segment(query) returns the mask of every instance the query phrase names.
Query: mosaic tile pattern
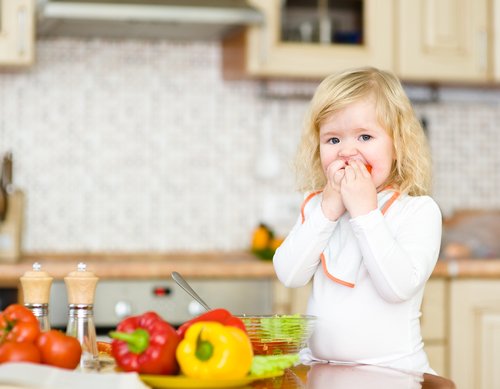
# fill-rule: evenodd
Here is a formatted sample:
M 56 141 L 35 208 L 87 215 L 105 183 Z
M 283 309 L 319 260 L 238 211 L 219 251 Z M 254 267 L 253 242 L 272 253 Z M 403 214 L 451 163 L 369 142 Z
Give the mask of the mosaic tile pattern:
M 430 123 L 429 134 L 433 154 L 434 174 L 433 195 L 445 214 L 451 214 L 454 209 L 465 209 L 500 208 L 500 154 L 497 150 L 500 146 L 500 134 L 497 125 L 500 119 L 498 111 L 498 95 L 493 101 L 480 103 L 472 101 L 452 102 L 444 104 L 417 106 L 417 111 L 426 117 Z
M 27 195 L 25 232 L 23 246 L 25 251 L 184 251 L 239 250 L 248 246 L 252 228 L 261 220 L 271 223 L 279 233 L 285 233 L 296 220 L 301 195 L 295 192 L 290 164 L 299 136 L 302 119 L 308 103 L 306 99 L 271 98 L 262 95 L 311 93 L 316 84 L 287 82 L 227 81 L 222 80 L 220 46 L 215 43 L 188 43 L 60 39 L 37 41 L 37 64 L 30 71 L 0 74 L 0 151 L 13 150 L 15 162 L 15 182 Z M 454 102 L 452 90 L 446 97 L 449 101 L 433 104 L 417 103 L 417 112 L 428 119 L 435 166 L 435 198 L 446 213 L 462 207 L 500 207 L 500 158 L 496 151 L 500 145 L 500 132 L 495 128 L 500 119 L 497 92 L 483 100 L 471 95 Z M 260 177 L 256 165 L 265 152 L 263 125 L 268 125 L 273 134 L 272 151 L 278 158 L 280 173 L 271 177 Z

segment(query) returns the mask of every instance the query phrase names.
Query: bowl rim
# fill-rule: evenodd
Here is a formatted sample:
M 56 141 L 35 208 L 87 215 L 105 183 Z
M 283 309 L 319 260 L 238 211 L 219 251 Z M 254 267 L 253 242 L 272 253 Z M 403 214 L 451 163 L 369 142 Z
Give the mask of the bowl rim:
M 305 320 L 303 319 L 312 320 L 316 320 L 318 317 L 314 315 L 298 314 L 300 315 L 292 314 L 280 314 L 258 315 L 251 315 L 243 314 L 241 315 L 234 315 L 237 317 L 241 319 L 256 318 L 283 318 L 290 319 Z

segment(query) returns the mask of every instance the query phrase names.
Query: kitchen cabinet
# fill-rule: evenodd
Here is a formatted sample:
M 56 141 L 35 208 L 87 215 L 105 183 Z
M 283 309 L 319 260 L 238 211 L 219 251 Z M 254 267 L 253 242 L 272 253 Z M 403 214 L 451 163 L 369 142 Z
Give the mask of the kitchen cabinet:
M 276 313 L 283 314 L 305 314 L 307 306 L 308 299 L 311 292 L 312 284 L 310 281 L 306 286 L 299 288 L 285 288 L 281 282 L 276 280 L 274 283 L 274 289 L 273 293 L 274 297 L 274 304 L 273 308 Z
M 496 279 L 489 280 L 483 279 L 464 279 L 451 282 L 450 298 L 451 300 L 450 323 L 450 374 L 458 388 L 470 388 L 483 389 L 500 387 L 500 373 L 498 369 L 500 365 L 500 280 Z
M 425 287 L 424 297 L 422 303 L 421 310 L 422 314 L 420 319 L 421 327 L 421 332 L 424 344 L 424 348 L 429 358 L 430 365 L 439 375 L 448 376 L 447 352 L 447 339 L 448 317 L 447 313 L 448 299 L 448 281 L 441 278 L 435 278 L 428 281 Z
M 493 28 L 493 44 L 492 46 L 494 67 L 493 70 L 495 82 L 500 80 L 500 29 L 496 28 Z M 493 26 L 500 26 L 500 0 L 493 0 L 493 6 L 492 13 L 493 15 L 492 20 Z
M 399 0 L 379 2 L 371 0 L 359 0 L 361 11 L 361 43 L 328 43 L 292 41 L 287 41 L 284 23 L 285 9 L 280 0 L 251 0 L 250 2 L 265 15 L 265 26 L 254 26 L 229 36 L 223 41 L 223 71 L 225 78 L 230 79 L 246 76 L 256 77 L 305 78 L 320 79 L 335 71 L 358 66 L 373 66 L 393 71 L 404 81 L 431 82 L 459 82 L 484 83 L 493 79 L 493 66 L 497 66 L 496 75 L 500 79 L 500 43 L 492 39 L 494 22 L 489 18 L 490 0 L 433 0 L 413 1 Z M 499 60 L 493 65 L 493 43 L 497 45 L 495 51 Z M 500 23 L 500 7 L 494 7 L 496 19 Z M 337 23 L 334 10 L 330 12 L 334 29 Z M 323 1 L 309 2 L 317 5 Z
M 1 17 L 0 30 L 0 66 L 14 67 L 31 65 L 34 61 L 35 31 L 35 22 L 34 18 L 35 12 L 35 0 L 0 0 L 0 13 Z
M 285 41 L 281 22 L 284 18 L 281 0 L 248 0 L 252 5 L 265 15 L 265 26 L 253 26 L 229 36 L 223 41 L 223 59 L 224 77 L 230 79 L 244 76 L 267 77 L 320 78 L 335 71 L 350 67 L 371 65 L 390 70 L 393 65 L 394 7 L 392 1 L 361 0 L 350 2 L 357 3 L 362 13 L 359 17 L 361 39 L 361 43 L 331 43 L 309 42 L 309 36 L 301 37 L 302 41 Z M 334 37 L 336 21 L 332 15 L 333 24 L 330 28 L 332 32 L 326 39 Z M 309 25 L 310 34 L 315 27 L 311 21 Z M 307 24 L 298 27 L 303 29 Z
M 445 81 L 478 82 L 487 81 L 491 74 L 489 44 L 491 40 L 489 21 L 489 0 L 431 0 L 413 1 L 399 0 L 396 20 L 397 42 L 396 73 L 404 80 L 431 81 Z

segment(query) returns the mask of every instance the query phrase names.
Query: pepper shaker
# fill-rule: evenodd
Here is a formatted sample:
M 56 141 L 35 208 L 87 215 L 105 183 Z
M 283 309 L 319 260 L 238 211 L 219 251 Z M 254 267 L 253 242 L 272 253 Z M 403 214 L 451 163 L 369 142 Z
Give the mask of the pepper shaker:
M 80 366 L 81 370 L 86 371 L 99 370 L 98 352 L 95 328 L 93 314 L 93 304 L 96 286 L 98 279 L 92 272 L 88 271 L 84 263 L 79 263 L 76 271 L 70 272 L 64 279 L 67 288 L 69 315 L 66 334 L 78 338 L 82 348 L 82 356 L 80 362 Z
M 40 263 L 36 262 L 32 265 L 32 270 L 24 273 L 20 278 L 24 299 L 24 305 L 31 310 L 37 319 L 38 319 L 41 331 L 50 331 L 50 324 L 48 316 L 49 308 L 49 301 L 51 284 L 53 279 L 47 272 L 41 270 L 42 267 Z

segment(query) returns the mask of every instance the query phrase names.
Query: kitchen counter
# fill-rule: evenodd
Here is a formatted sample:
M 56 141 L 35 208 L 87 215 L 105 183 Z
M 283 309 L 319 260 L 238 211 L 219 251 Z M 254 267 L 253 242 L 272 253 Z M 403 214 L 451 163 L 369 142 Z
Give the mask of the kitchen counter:
M 31 269 L 33 262 L 40 262 L 44 270 L 48 272 L 56 279 L 62 279 L 70 272 L 74 270 L 79 262 L 83 262 L 101 279 L 136 279 L 169 278 L 172 271 L 176 271 L 189 278 L 274 278 L 275 274 L 271 261 L 260 260 L 250 253 L 246 252 L 228 252 L 223 253 L 172 253 L 165 254 L 153 253 L 26 253 L 18 263 L 0 263 L 0 285 L 5 286 L 16 285 L 20 276 Z M 469 277 L 486 278 L 500 278 L 500 258 L 498 259 L 471 259 L 439 260 L 431 277 L 450 278 L 465 278 Z
M 446 259 L 439 260 L 432 274 L 432 277 L 451 278 L 500 278 L 500 258 L 478 259 L 480 258 L 464 258 L 460 259 Z
M 82 262 L 87 264 L 88 270 L 92 271 L 101 279 L 136 279 L 170 278 L 171 272 L 176 271 L 186 277 L 193 278 L 275 278 L 272 262 L 258 259 L 254 255 L 244 252 L 232 252 L 230 253 L 171 253 L 167 254 L 149 253 L 56 253 L 35 253 L 25 254 L 18 263 L 0 263 L 0 284 L 16 282 L 23 273 L 31 269 L 34 262 L 41 263 L 43 269 L 56 279 L 62 279 L 70 272 L 76 270 L 77 263 Z
M 252 386 L 256 388 L 263 389 L 271 388 L 294 389 L 310 388 L 317 389 L 350 389 L 355 388 L 359 389 L 368 388 L 401 389 L 415 388 L 430 389 L 455 389 L 456 387 L 452 381 L 442 377 L 428 374 L 409 373 L 391 369 L 367 365 L 349 366 L 326 364 L 318 364 L 311 366 L 300 365 L 291 369 L 287 369 L 282 377 L 260 381 Z
M 299 365 L 285 371 L 283 375 L 279 377 L 257 380 L 243 387 L 247 389 L 271 389 L 275 388 L 288 389 L 302 389 L 306 388 L 317 389 L 360 389 L 369 388 L 402 389 L 416 388 L 427 389 L 456 389 L 455 383 L 442 377 L 428 374 L 409 373 L 381 367 L 365 365 L 349 366 L 326 364 L 317 364 L 312 366 Z M 123 373 L 115 374 L 113 370 L 100 373 L 85 373 L 69 371 L 64 369 L 57 369 L 44 365 L 14 363 L 0 364 L 0 386 L 7 382 L 9 389 L 14 384 L 18 384 L 24 387 L 51 388 L 56 387 L 67 387 L 70 381 L 75 389 L 93 387 L 124 387 L 137 389 L 146 387 L 135 373 Z M 158 387 L 173 387 L 167 384 Z M 209 387 L 216 388 L 212 383 Z

